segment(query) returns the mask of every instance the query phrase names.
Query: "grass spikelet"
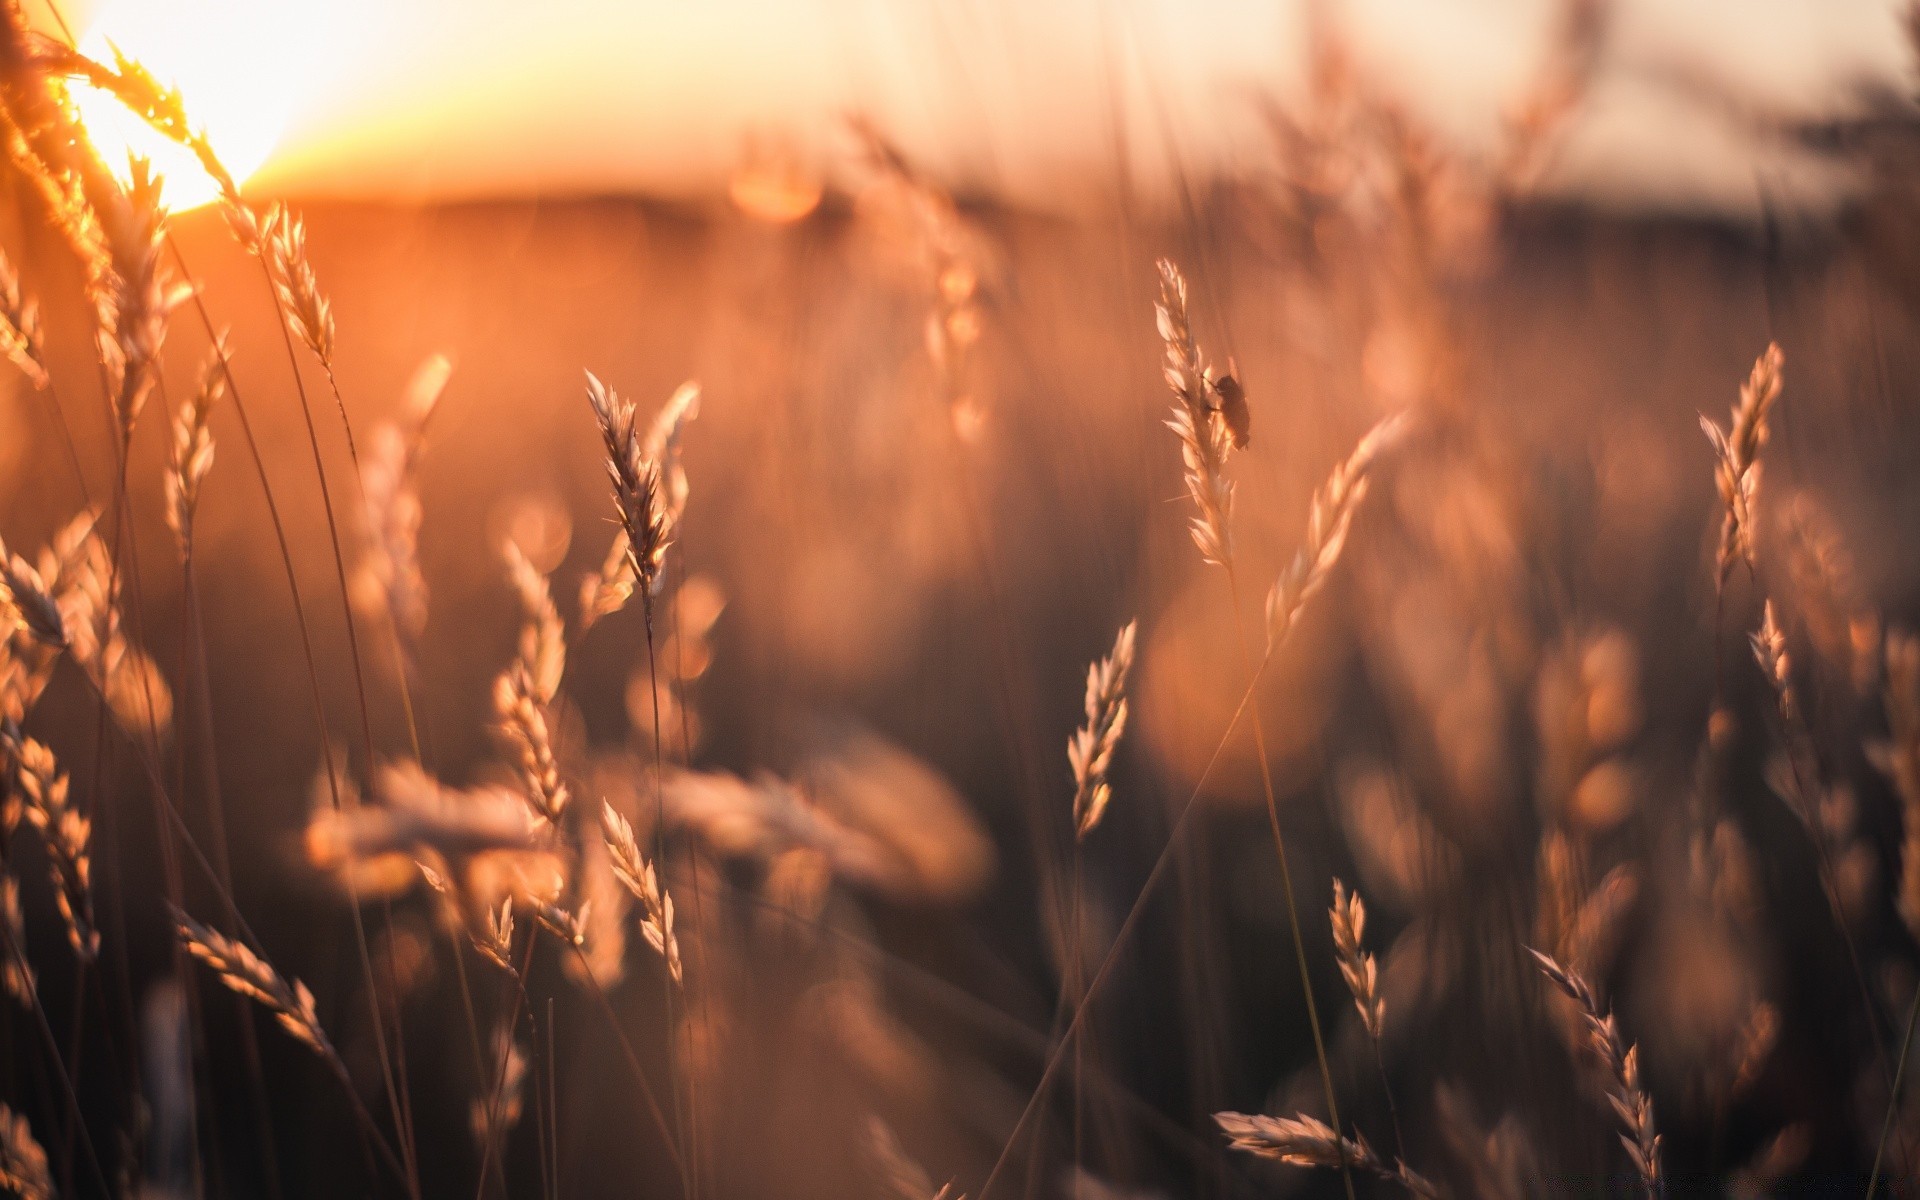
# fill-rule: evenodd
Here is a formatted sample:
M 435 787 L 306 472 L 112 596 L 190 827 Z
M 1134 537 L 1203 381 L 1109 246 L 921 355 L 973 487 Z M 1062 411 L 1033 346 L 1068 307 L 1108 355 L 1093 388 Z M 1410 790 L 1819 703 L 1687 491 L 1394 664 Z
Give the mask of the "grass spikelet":
M 144 160 L 136 158 L 131 162 L 130 181 L 119 202 L 97 207 L 108 269 L 93 289 L 99 346 L 123 448 L 128 441 L 151 389 L 171 310 L 189 293 L 187 287 L 175 284 L 161 259 L 160 244 L 168 212 L 161 200 L 161 180 Z
M 1750 636 L 1753 653 L 1774 692 L 1777 704 L 1783 720 L 1791 727 L 1798 719 L 1798 705 L 1792 682 L 1792 660 L 1788 652 L 1784 633 L 1778 622 L 1774 603 L 1769 599 L 1763 603 L 1762 622 L 1757 632 Z
M 356 573 L 354 597 L 362 608 L 385 614 L 397 633 L 409 666 L 417 643 L 427 624 L 429 592 L 420 568 L 418 538 L 424 510 L 417 489 L 417 471 L 426 426 L 444 390 L 451 368 L 447 359 L 436 354 L 423 363 L 410 382 L 399 419 L 376 425 L 366 454 L 360 458 L 361 483 L 370 541 Z
M 8 947 L 11 951 L 0 965 L 0 986 L 23 1007 L 31 1008 L 34 1002 L 36 982 L 35 973 L 25 957 L 25 936 L 23 912 L 20 904 L 18 882 L 10 876 L 0 876 L 0 921 L 5 927 Z
M 1369 1037 L 1377 1044 L 1381 1037 L 1384 1018 L 1384 1000 L 1379 996 L 1377 966 L 1374 956 L 1365 950 L 1363 943 L 1366 918 L 1365 906 L 1357 891 L 1349 891 L 1337 877 L 1333 882 L 1333 899 L 1330 916 L 1336 959 Z
M 166 521 L 176 538 L 183 562 L 192 558 L 193 525 L 202 486 L 213 465 L 215 446 L 209 421 L 211 412 L 229 385 L 225 369 L 229 356 L 223 337 L 217 342 L 202 369 L 196 390 L 175 416 L 168 469 L 164 479 Z
M 36 389 L 45 389 L 50 382 L 45 365 L 44 343 L 37 306 L 33 300 L 23 297 L 18 276 L 11 263 L 4 255 L 0 255 L 0 352 L 22 372 Z
M 271 208 L 262 226 L 259 245 L 279 302 L 294 332 L 326 369 L 331 370 L 335 345 L 335 326 L 329 302 L 320 290 L 307 253 L 304 220 L 280 203 Z
M 588 396 L 601 432 L 621 528 L 601 570 L 584 581 L 582 592 L 582 626 L 621 609 L 639 585 L 649 612 L 667 550 L 672 543 L 690 490 L 679 453 L 685 424 L 698 415 L 700 391 L 697 382 L 682 383 L 656 417 L 644 438 L 639 435 L 635 407 L 588 372 Z
M 1157 262 L 1160 279 L 1156 315 L 1157 329 L 1165 344 L 1164 376 L 1175 396 L 1172 414 L 1165 422 L 1180 440 L 1187 489 L 1199 512 L 1190 522 L 1190 533 L 1206 561 L 1227 567 L 1232 561 L 1230 526 L 1234 485 L 1225 476 L 1225 464 L 1234 447 L 1234 435 L 1217 401 L 1215 383 L 1191 332 L 1187 308 L 1187 284 L 1176 265 L 1165 258 Z
M 674 909 L 672 899 L 661 884 L 654 864 L 642 858 L 630 823 L 609 803 L 602 801 L 601 822 L 604 840 L 610 853 L 615 876 L 640 901 L 643 908 L 642 931 L 648 943 L 662 956 L 675 983 L 683 982 L 683 970 L 678 943 L 674 930 Z
M 1370 487 L 1370 472 L 1379 454 L 1401 435 L 1406 420 L 1397 413 L 1380 421 L 1362 437 L 1346 460 L 1337 465 L 1311 501 L 1306 538 L 1269 593 L 1267 604 L 1267 625 L 1270 648 L 1283 645 L 1304 607 L 1323 587 L 1343 551 L 1353 518 Z
M 54 1200 L 56 1194 L 46 1154 L 35 1138 L 25 1117 L 0 1103 L 0 1187 L 8 1190 L 21 1200 Z
M 1085 697 L 1086 724 L 1074 733 L 1068 744 L 1068 757 L 1076 785 L 1072 809 L 1077 837 L 1083 839 L 1100 823 L 1111 795 L 1108 774 L 1112 758 L 1126 727 L 1128 708 L 1125 689 L 1134 658 L 1137 622 L 1131 621 L 1119 631 L 1110 655 L 1089 667 Z
M 68 629 L 61 605 L 56 601 L 40 571 L 16 553 L 10 553 L 0 542 L 0 584 L 12 606 L 16 623 L 41 645 L 57 649 L 68 646 Z
M 1642 1086 L 1638 1070 L 1637 1048 L 1625 1042 L 1611 1013 L 1604 1013 L 1585 978 L 1531 947 L 1528 952 L 1549 981 L 1578 1007 L 1588 1034 L 1589 1045 L 1611 1074 L 1606 1096 L 1623 1130 L 1619 1140 L 1635 1165 L 1648 1200 L 1658 1200 L 1661 1194 L 1660 1138 L 1655 1128 L 1652 1102 Z
M 1334 1169 L 1350 1166 L 1400 1185 L 1407 1193 L 1423 1200 L 1436 1200 L 1444 1194 L 1436 1185 L 1397 1160 L 1388 1164 L 1361 1138 L 1342 1138 L 1323 1122 L 1304 1113 L 1290 1119 L 1227 1111 L 1214 1114 L 1214 1120 L 1228 1138 L 1231 1148 L 1297 1166 Z
M 344 1073 L 337 1054 L 318 1019 L 313 996 L 303 983 L 285 978 L 249 948 L 176 912 L 176 928 L 184 946 L 193 957 L 208 965 L 228 988 L 259 1003 L 274 1015 L 284 1029 Z
M 88 963 L 98 955 L 100 936 L 95 922 L 91 878 L 91 822 L 71 806 L 68 776 L 60 772 L 52 751 L 40 742 L 9 730 L 0 740 L 7 753 L 12 787 L 17 790 L 27 822 L 39 833 L 45 848 L 56 902 L 77 958 Z
M 548 709 L 557 692 L 565 663 L 564 629 L 553 603 L 548 582 L 511 540 L 502 546 L 510 577 L 522 606 L 523 624 L 515 660 L 495 681 L 494 705 L 503 733 L 518 749 L 525 797 L 537 816 L 557 827 L 570 801 L 570 791 L 562 778 L 552 745 Z
M 1770 343 L 1755 363 L 1731 411 L 1728 426 L 1724 428 L 1702 414 L 1700 424 L 1716 452 L 1716 485 L 1725 510 L 1716 561 L 1717 583 L 1723 588 L 1735 565 L 1743 561 L 1751 571 L 1755 565 L 1754 522 L 1761 477 L 1760 454 L 1769 437 L 1768 417 L 1783 387 L 1783 355 L 1777 344 Z

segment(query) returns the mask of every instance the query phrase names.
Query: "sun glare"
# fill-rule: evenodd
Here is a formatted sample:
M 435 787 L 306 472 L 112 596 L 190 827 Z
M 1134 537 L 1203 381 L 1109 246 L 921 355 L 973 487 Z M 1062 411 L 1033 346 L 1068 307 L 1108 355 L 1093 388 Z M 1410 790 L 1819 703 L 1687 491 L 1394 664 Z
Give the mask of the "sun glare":
M 315 65 L 324 60 L 320 14 L 327 6 L 288 0 L 108 0 L 81 41 L 83 52 L 110 63 L 115 47 L 182 92 L 190 119 L 204 131 L 234 178 L 242 183 L 267 161 L 312 81 Z M 176 212 L 214 200 L 218 191 L 188 151 L 157 134 L 110 97 L 77 84 L 73 97 L 92 139 L 108 165 L 125 180 L 130 154 L 148 159 L 165 179 L 164 198 Z

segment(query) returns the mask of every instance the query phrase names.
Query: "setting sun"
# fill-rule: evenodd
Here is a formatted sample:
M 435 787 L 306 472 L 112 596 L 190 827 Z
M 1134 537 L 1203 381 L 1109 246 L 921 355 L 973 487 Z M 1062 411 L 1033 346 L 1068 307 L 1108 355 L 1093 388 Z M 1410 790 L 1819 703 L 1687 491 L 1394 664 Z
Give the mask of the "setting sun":
M 193 122 L 205 129 L 215 149 L 236 180 L 243 182 L 267 161 L 313 81 L 313 65 L 324 60 L 325 7 L 280 0 L 176 0 L 162 5 L 140 0 L 108 0 L 80 42 L 85 54 L 110 62 L 115 48 L 147 67 L 157 79 L 180 89 Z M 149 159 L 166 180 L 166 201 L 177 211 L 212 201 L 217 189 L 186 150 L 158 135 L 111 98 L 80 86 L 73 95 L 86 127 L 105 161 L 124 178 L 130 154 Z

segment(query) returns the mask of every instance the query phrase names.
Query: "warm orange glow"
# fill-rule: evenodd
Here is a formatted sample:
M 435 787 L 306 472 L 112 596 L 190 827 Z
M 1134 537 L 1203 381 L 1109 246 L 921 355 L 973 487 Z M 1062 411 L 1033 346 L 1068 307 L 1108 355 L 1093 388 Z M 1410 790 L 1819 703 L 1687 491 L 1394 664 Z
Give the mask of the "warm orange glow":
M 147 67 L 157 79 L 180 89 L 193 122 L 205 129 L 211 143 L 236 180 L 243 182 L 267 160 L 312 81 L 313 65 L 325 60 L 326 6 L 287 0 L 110 0 L 80 42 L 84 53 L 111 63 L 115 47 Z M 73 96 L 89 133 L 106 162 L 124 178 L 130 154 L 149 159 L 166 180 L 165 197 L 174 210 L 189 208 L 215 199 L 216 189 L 189 152 L 157 134 L 108 96 L 77 85 Z

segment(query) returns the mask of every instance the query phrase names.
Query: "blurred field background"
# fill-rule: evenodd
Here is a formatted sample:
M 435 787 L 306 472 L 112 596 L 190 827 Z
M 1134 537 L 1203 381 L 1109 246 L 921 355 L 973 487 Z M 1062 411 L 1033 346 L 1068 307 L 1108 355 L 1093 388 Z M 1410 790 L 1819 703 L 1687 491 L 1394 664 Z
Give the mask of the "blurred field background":
M 1343 1195 L 1339 1177 L 1229 1152 L 1210 1113 L 1320 1111 L 1320 1089 L 1249 729 L 1234 713 L 1261 647 L 1259 600 L 1299 546 L 1313 492 L 1376 420 L 1415 413 L 1415 429 L 1383 462 L 1337 569 L 1255 689 L 1342 1118 L 1460 1196 L 1636 1195 L 1588 1063 L 1522 947 L 1571 947 L 1639 1050 L 1671 1195 L 1853 1195 L 1866 1190 L 1920 951 L 1898 908 L 1910 807 L 1870 759 L 1887 734 L 1881 633 L 1920 622 L 1915 321 L 1920 305 L 1910 45 L 1892 8 L 1575 3 L 1462 5 L 1455 21 L 1385 4 L 1114 13 L 941 6 L 907 37 L 861 6 L 768 18 L 880 66 L 853 95 L 733 4 L 676 36 L 713 49 L 714 79 L 597 86 L 652 14 L 581 9 L 545 24 L 525 78 L 414 103 L 367 85 L 346 117 L 317 118 L 248 188 L 295 203 L 339 330 L 334 362 L 363 465 L 431 355 L 451 365 L 416 464 L 427 619 L 411 693 L 423 766 L 453 787 L 514 780 L 491 698 L 522 623 L 499 547 L 511 539 L 552 582 L 571 645 L 554 741 L 589 821 L 604 794 L 650 833 L 655 714 L 674 774 L 670 867 L 688 979 L 671 1010 L 637 932 L 607 999 L 663 1099 L 687 1082 L 711 1196 L 906 1196 L 869 1146 L 878 1114 L 936 1187 L 976 1195 L 1007 1148 L 994 1196 Z M 263 274 L 209 206 L 172 218 L 177 251 L 220 327 L 291 553 L 284 568 L 246 436 L 226 405 L 194 546 L 204 674 L 161 500 L 169 410 L 193 391 L 208 337 L 183 307 L 132 455 L 129 624 L 172 687 L 176 720 L 163 760 L 190 827 L 210 840 L 218 785 L 237 901 L 275 968 L 310 985 L 355 1087 L 392 1137 L 366 987 L 315 781 L 322 757 L 287 569 L 315 649 L 324 726 L 355 779 L 412 753 L 376 593 L 358 628 L 373 745 L 364 745 L 340 589 L 293 372 L 302 371 L 351 569 L 365 541 L 352 459 L 323 374 L 290 351 Z M 93 814 L 102 962 L 81 989 L 39 868 L 21 870 L 28 958 L 116 1195 L 400 1195 L 312 1054 L 176 953 L 148 780 L 78 677 L 60 677 L 30 717 Z M 447 927 L 409 862 L 365 861 L 356 874 L 392 1031 L 401 1031 L 422 1195 L 667 1195 L 681 1187 L 598 1001 L 558 949 L 532 957 L 530 1015 Z M 0 413 L 0 531 L 23 552 L 114 490 L 115 457 L 77 269 L 16 177 L 0 239 L 45 316 L 54 393 L 15 380 Z M 615 529 L 583 368 L 653 412 L 683 379 L 703 385 L 683 453 L 692 490 L 657 618 L 677 700 L 655 705 L 639 606 L 579 630 L 579 586 Z M 1246 387 L 1252 438 L 1232 464 L 1243 611 L 1192 546 L 1154 314 L 1159 256 L 1187 272 L 1196 337 Z M 1714 589 L 1720 510 L 1701 413 L 1721 422 L 1767 343 L 1783 347 L 1786 382 L 1767 445 L 1758 570 Z M 1134 618 L 1141 638 L 1107 820 L 1081 845 L 1083 919 L 1064 919 L 1073 839 L 1065 742 L 1079 722 L 1086 669 Z M 1786 628 L 1826 821 L 1809 829 L 1767 782 L 1784 730 L 1747 642 L 1769 597 Z M 78 1194 L 94 1194 L 33 1018 L 13 1006 L 0 1019 L 0 1082 Z M 1083 1053 L 1009 1145 L 1081 980 L 1098 966 L 1195 787 L 1198 814 L 1091 1014 Z M 533 1032 L 525 1112 L 493 1152 L 469 1128 L 482 1040 L 511 1007 Z M 1366 897 L 1388 1019 L 1377 1072 L 1323 919 L 1334 876 Z M 846 864 L 703 773 L 790 778 L 878 859 Z M 473 75 L 521 14 L 480 5 L 422 53 L 418 87 Z M 1920 1111 L 1898 1104 L 1881 1188 L 1911 1194 Z M 257 1025 L 263 1087 L 232 1030 Z M 185 910 L 220 907 L 189 870 Z M 745 72 L 765 91 L 706 104 Z

